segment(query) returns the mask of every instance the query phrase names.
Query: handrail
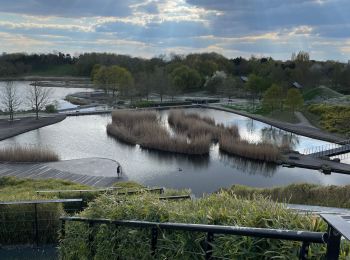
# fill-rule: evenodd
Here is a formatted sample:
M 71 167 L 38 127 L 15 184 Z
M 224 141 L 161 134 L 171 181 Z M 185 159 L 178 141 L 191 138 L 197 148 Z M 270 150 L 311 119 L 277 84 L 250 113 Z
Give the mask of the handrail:
M 193 232 L 199 232 L 208 233 L 204 245 L 205 259 L 212 259 L 213 250 L 212 243 L 213 243 L 215 234 L 226 235 L 232 235 L 256 237 L 274 239 L 296 241 L 303 242 L 300 250 L 299 259 L 306 259 L 309 245 L 311 243 L 318 243 L 322 244 L 327 243 L 327 259 L 338 259 L 339 255 L 339 244 L 334 243 L 334 239 L 339 239 L 333 237 L 332 233 L 279 229 L 234 226 L 214 225 L 201 224 L 179 223 L 165 223 L 145 221 L 129 220 L 116 220 L 100 218 L 69 217 L 65 216 L 60 218 L 61 222 L 61 239 L 63 240 L 65 236 L 65 230 L 66 222 L 80 222 L 87 223 L 89 228 L 91 228 L 96 224 L 107 224 L 115 226 L 115 227 L 122 226 L 134 228 L 151 228 L 151 254 L 153 257 L 156 253 L 157 248 L 158 232 L 162 230 L 177 230 Z M 90 245 L 94 242 L 93 233 L 90 232 L 88 242 Z M 90 255 L 93 259 L 95 253 L 92 246 L 90 246 Z
M 110 188 L 102 189 L 91 189 L 73 190 L 41 190 L 35 191 L 37 194 L 42 193 L 60 193 L 77 192 L 81 193 L 86 192 L 98 192 L 111 191 L 115 190 L 122 189 L 122 187 L 108 187 Z
M 31 204 L 43 204 L 56 203 L 60 203 L 77 202 L 82 202 L 82 199 L 80 198 L 76 199 L 64 199 L 46 200 L 36 200 L 18 201 L 6 201 L 0 202 L 0 205 L 14 205 Z

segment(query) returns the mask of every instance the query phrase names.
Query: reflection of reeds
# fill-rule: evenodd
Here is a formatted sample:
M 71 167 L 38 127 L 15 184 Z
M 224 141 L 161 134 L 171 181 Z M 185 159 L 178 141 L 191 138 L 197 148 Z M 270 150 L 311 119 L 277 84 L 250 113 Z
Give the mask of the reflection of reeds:
M 0 151 L 0 161 L 15 162 L 41 162 L 58 161 L 59 157 L 56 153 L 52 151 L 47 148 L 26 146 L 12 146 L 14 147 L 9 147 L 1 148 Z

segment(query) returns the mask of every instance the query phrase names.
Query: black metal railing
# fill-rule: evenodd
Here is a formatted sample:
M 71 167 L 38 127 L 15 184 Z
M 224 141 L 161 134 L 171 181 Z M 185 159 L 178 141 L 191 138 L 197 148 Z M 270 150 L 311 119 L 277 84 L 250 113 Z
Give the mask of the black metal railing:
M 144 221 L 122 220 L 100 219 L 95 219 L 76 217 L 61 217 L 61 239 L 65 239 L 66 222 L 80 222 L 87 223 L 90 230 L 96 225 L 105 224 L 116 227 L 141 228 L 151 228 L 150 237 L 151 235 L 150 244 L 151 255 L 155 257 L 157 250 L 158 233 L 165 230 L 170 230 L 196 232 L 201 232 L 206 233 L 206 239 L 203 248 L 205 253 L 204 255 L 205 259 L 213 259 L 213 249 L 212 244 L 216 235 L 228 235 L 245 236 L 263 238 L 296 241 L 302 242 L 299 254 L 299 259 L 307 259 L 308 251 L 310 243 L 326 244 L 327 248 L 326 259 L 338 259 L 340 248 L 340 236 L 338 232 L 335 232 L 334 228 L 330 224 L 328 232 L 316 232 L 278 229 L 260 228 L 233 226 L 210 225 L 179 223 L 164 223 Z M 87 243 L 92 244 L 94 239 L 91 231 Z M 93 258 L 94 251 L 89 253 Z M 92 251 L 92 246 L 90 246 L 90 250 Z
M 57 221 L 57 229 L 51 232 L 54 234 L 58 231 L 58 218 L 57 214 L 62 214 L 54 209 L 52 210 L 47 209 L 47 204 L 70 204 L 74 203 L 78 205 L 76 210 L 81 208 L 82 199 L 57 199 L 55 200 L 41 200 L 19 201 L 10 201 L 0 202 L 0 222 L 1 226 L 0 230 L 1 240 L 11 239 L 11 237 L 18 236 L 20 240 L 24 238 L 31 237 L 30 240 L 37 246 L 39 246 L 40 237 L 39 236 L 39 231 L 48 232 L 47 228 L 53 221 Z M 44 226 L 39 224 L 45 222 Z M 42 215 L 46 215 L 43 220 Z M 43 205 L 43 209 L 39 207 Z M 15 208 L 16 206 L 20 207 Z

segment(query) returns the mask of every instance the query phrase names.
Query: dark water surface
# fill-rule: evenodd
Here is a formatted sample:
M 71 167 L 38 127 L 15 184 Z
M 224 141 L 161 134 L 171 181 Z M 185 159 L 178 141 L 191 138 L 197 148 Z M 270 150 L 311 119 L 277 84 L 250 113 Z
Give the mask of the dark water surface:
M 284 185 L 292 183 L 305 182 L 326 185 L 330 184 L 341 185 L 350 184 L 350 176 L 338 174 L 324 175 L 318 171 L 295 168 L 285 168 L 281 166 L 269 165 L 226 155 L 219 152 L 217 145 L 213 145 L 209 156 L 201 157 L 195 157 L 162 153 L 142 149 L 137 146 L 132 146 L 121 143 L 106 134 L 106 124 L 112 120 L 110 116 L 93 115 L 91 116 L 69 117 L 60 123 L 32 131 L 0 142 L 1 145 L 25 144 L 47 146 L 56 151 L 64 159 L 71 159 L 91 157 L 102 157 L 114 159 L 121 163 L 124 171 L 129 179 L 151 186 L 164 186 L 170 188 L 189 188 L 197 195 L 213 192 L 222 187 L 227 187 L 237 184 L 259 187 L 268 187 Z M 212 117 L 218 122 L 228 125 L 237 124 L 242 137 L 248 140 L 253 141 L 267 140 L 280 143 L 283 139 L 291 142 L 296 150 L 303 152 L 305 148 L 327 144 L 326 142 L 292 134 L 251 119 L 230 113 L 207 109 L 187 109 L 186 111 L 195 112 Z M 167 111 L 162 111 L 163 122 L 166 123 Z

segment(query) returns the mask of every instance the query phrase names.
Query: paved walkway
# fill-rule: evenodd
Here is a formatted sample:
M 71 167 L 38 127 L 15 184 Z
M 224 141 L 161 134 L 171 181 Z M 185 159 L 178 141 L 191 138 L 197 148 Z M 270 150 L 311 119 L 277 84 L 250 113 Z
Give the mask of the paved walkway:
M 303 125 L 302 128 L 299 124 L 295 124 L 278 121 L 264 117 L 259 115 L 251 114 L 246 112 L 222 107 L 218 105 L 201 105 L 201 107 L 214 109 L 223 111 L 233 113 L 247 117 L 268 124 L 286 131 L 316 139 L 322 140 L 330 142 L 340 142 L 345 140 L 344 138 L 334 134 L 323 131 L 321 129 L 313 127 Z
M 85 159 L 81 159 L 48 163 L 21 163 L 23 164 L 4 163 L 0 164 L 0 177 L 9 176 L 13 176 L 19 178 L 46 179 L 59 179 L 71 181 L 82 184 L 95 187 L 107 187 L 112 186 L 113 183 L 126 180 L 126 175 L 121 178 L 117 178 L 116 169 L 119 164 L 115 161 L 109 159 L 97 158 L 89 158 Z
M 31 117 L 15 118 L 14 122 L 9 122 L 8 119 L 0 119 L 0 141 L 20 134 L 39 128 L 59 122 L 65 119 L 67 117 L 64 115 L 60 115 L 54 114 L 56 115 L 48 115 L 44 117 L 41 114 L 39 119 L 37 121 L 35 117 Z
M 296 113 L 295 111 L 295 116 L 298 118 L 299 122 L 298 124 L 297 122 L 297 125 L 305 127 L 308 127 L 318 129 L 310 123 L 306 117 L 305 119 L 305 117 L 302 113 L 297 111 Z

